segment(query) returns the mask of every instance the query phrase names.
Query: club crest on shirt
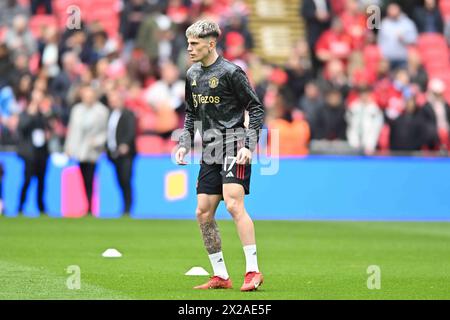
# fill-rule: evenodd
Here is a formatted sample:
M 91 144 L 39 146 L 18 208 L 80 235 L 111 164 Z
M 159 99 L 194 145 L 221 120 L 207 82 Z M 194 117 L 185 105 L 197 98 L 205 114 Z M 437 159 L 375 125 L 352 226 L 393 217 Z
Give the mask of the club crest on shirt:
M 209 79 L 209 87 L 212 88 L 216 88 L 218 85 L 219 81 L 217 77 L 213 77 Z
M 191 83 L 191 87 L 197 86 L 196 80 L 194 78 Z

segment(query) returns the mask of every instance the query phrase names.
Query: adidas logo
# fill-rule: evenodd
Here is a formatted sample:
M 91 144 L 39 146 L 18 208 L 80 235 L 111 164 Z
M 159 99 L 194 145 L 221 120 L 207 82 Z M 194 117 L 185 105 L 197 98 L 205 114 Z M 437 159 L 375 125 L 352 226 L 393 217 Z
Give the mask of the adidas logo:
M 233 173 L 231 171 L 225 176 L 228 177 L 234 177 Z
M 216 262 L 218 263 L 223 262 L 223 259 L 221 258 Z

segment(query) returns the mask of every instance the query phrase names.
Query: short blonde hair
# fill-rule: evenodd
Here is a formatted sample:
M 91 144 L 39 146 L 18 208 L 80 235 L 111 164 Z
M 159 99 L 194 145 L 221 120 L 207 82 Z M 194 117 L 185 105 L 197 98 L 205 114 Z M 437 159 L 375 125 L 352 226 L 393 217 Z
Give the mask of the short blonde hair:
M 200 38 L 213 37 L 217 39 L 220 36 L 221 32 L 219 25 L 215 22 L 207 20 L 199 20 L 190 26 L 186 31 L 186 37 Z

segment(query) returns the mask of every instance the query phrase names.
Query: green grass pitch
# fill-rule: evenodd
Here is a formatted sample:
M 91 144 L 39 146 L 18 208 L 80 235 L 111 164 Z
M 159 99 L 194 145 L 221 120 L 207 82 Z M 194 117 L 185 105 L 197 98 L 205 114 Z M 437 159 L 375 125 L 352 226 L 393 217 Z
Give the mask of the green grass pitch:
M 265 283 L 258 292 L 243 293 L 239 291 L 245 270 L 244 256 L 233 221 L 219 221 L 225 260 L 235 287 L 230 290 L 195 291 L 192 287 L 205 281 L 207 277 L 184 276 L 185 272 L 193 266 L 201 266 L 212 272 L 195 220 L 171 220 L 98 219 L 90 217 L 79 219 L 25 218 L 12 218 L 0 217 L 0 299 L 230 299 L 450 299 L 450 223 L 380 222 L 316 222 L 294 221 L 255 221 L 260 266 L 265 276 Z M 368 290 L 367 285 L 367 267 L 375 264 L 381 268 L 381 290 Z M 66 285 L 69 265 L 78 265 L 81 270 L 81 290 L 69 290 Z M 124 254 L 121 259 L 101 258 L 101 253 L 108 248 L 115 248 Z

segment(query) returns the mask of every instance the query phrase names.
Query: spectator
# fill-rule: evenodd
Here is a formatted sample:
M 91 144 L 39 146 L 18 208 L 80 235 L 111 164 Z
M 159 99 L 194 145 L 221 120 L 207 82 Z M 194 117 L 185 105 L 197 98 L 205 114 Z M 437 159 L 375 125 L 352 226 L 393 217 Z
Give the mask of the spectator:
M 129 215 L 132 203 L 132 191 L 131 180 L 133 168 L 133 162 L 136 152 L 135 140 L 136 138 L 136 119 L 133 113 L 124 107 L 124 99 L 121 93 L 116 90 L 113 90 L 108 93 L 108 104 L 112 111 L 109 117 L 108 123 L 107 148 L 107 153 L 108 157 L 114 166 L 119 184 L 122 194 L 124 205 L 124 214 Z
M 324 103 L 322 98 L 320 94 L 320 89 L 315 81 L 311 81 L 306 84 L 305 89 L 305 94 L 301 98 L 298 105 L 300 110 L 303 111 L 304 116 L 309 125 L 311 133 L 311 139 L 317 139 L 318 137 L 317 132 L 315 131 L 318 127 L 319 116 L 321 113 L 321 108 L 323 108 Z
M 381 59 L 378 64 L 376 72 L 376 80 L 373 89 L 373 91 L 377 105 L 383 110 L 387 107 L 391 90 L 393 90 L 393 85 L 390 73 L 389 65 L 389 61 L 385 59 Z
M 442 17 L 439 9 L 437 6 L 436 0 L 424 0 L 423 5 L 415 7 L 413 17 L 419 33 L 443 33 L 444 25 Z
M 317 58 L 315 54 L 316 44 L 322 33 L 328 29 L 330 25 L 331 9 L 330 0 L 302 0 L 301 15 L 305 20 L 308 44 L 310 49 L 310 55 L 311 55 L 314 72 L 317 73 L 321 66 L 320 62 Z
M 318 81 L 321 91 L 327 91 L 331 87 L 338 89 L 341 93 L 344 99 L 346 99 L 349 93 L 350 89 L 350 83 L 346 72 L 344 63 L 338 59 L 333 59 L 335 60 L 330 60 L 325 69 L 322 75 L 319 77 Z
M 106 140 L 108 115 L 108 109 L 102 104 L 97 99 L 96 93 L 91 86 L 84 86 L 81 90 L 81 102 L 72 107 L 65 146 L 65 151 L 68 156 L 76 159 L 79 163 L 87 198 L 88 208 L 88 214 L 92 212 L 92 205 L 93 181 L 97 161 L 103 151 Z
M 148 88 L 146 93 L 147 101 L 150 105 L 156 108 L 162 105 L 167 105 L 172 109 L 176 109 L 182 106 L 184 102 L 184 88 L 185 82 L 179 79 L 179 71 L 176 66 L 171 62 L 167 62 L 161 65 L 161 79 L 157 81 Z
M 178 123 L 178 119 L 175 111 L 183 106 L 184 101 L 185 83 L 179 79 L 179 72 L 176 66 L 171 62 L 166 62 L 161 67 L 161 79 L 157 81 L 148 88 L 145 93 L 145 97 L 147 102 L 155 111 L 159 120 L 155 129 L 158 133 L 162 134 L 166 138 L 170 137 L 171 133 L 176 127 Z
M 405 15 L 398 4 L 392 3 L 387 7 L 387 16 L 382 21 L 378 36 L 378 44 L 380 47 L 383 55 L 388 61 L 389 59 L 391 69 L 395 69 L 406 66 L 408 50 L 408 46 L 414 44 L 417 39 L 417 30 L 412 20 Z
M 116 52 L 117 48 L 117 45 L 115 41 L 111 39 L 108 39 L 108 34 L 104 31 L 98 31 L 92 35 L 92 53 L 91 64 L 95 64 L 101 59 L 107 57 L 112 54 Z
M 294 100 L 296 102 L 303 96 L 306 83 L 314 77 L 310 69 L 305 68 L 305 67 L 301 62 L 300 58 L 295 55 L 291 55 L 289 59 L 286 67 L 286 71 L 288 78 L 286 85 L 290 90 Z
M 58 75 L 52 82 L 50 88 L 50 93 L 55 97 L 56 103 L 62 106 L 66 113 L 63 116 L 64 122 L 67 123 L 68 119 L 68 112 L 71 101 L 69 101 L 69 93 L 71 88 L 77 84 L 80 80 L 80 61 L 76 53 L 69 51 L 64 54 L 62 58 L 62 71 Z
M 423 3 L 423 0 L 383 0 L 383 5 L 388 6 L 391 4 L 395 4 L 398 5 L 405 14 L 410 17 L 413 17 L 415 8 Z
M 373 31 L 368 31 L 364 39 L 365 43 L 362 49 L 363 61 L 363 68 L 365 71 L 366 76 L 370 79 L 370 84 L 374 84 L 377 79 L 380 61 L 383 59 L 381 51 L 379 47 L 376 42 L 376 36 Z M 389 72 L 389 63 L 387 66 L 387 72 Z
M 29 12 L 28 9 L 19 4 L 17 0 L 3 0 L 1 1 L 0 2 L 0 28 L 9 26 L 12 24 L 14 17 L 21 15 L 23 15 L 28 16 Z
M 308 70 L 312 71 L 312 67 L 311 60 L 309 53 L 309 49 L 306 40 L 299 40 L 295 45 L 292 51 L 292 56 L 295 56 L 297 60 L 298 59 L 300 64 L 304 70 Z M 311 75 L 313 75 L 312 73 L 311 71 Z
M 408 62 L 407 69 L 410 79 L 411 83 L 418 85 L 421 91 L 425 92 L 427 88 L 428 76 L 424 67 L 421 60 L 419 53 L 415 50 L 409 50 L 408 55 Z
M 45 28 L 44 36 L 44 40 L 41 45 L 42 49 L 41 56 L 41 63 L 42 67 L 46 69 L 50 78 L 50 79 L 54 79 L 60 72 L 59 64 L 58 63 L 59 59 L 58 40 L 58 34 L 57 29 L 53 27 Z
M 202 16 L 217 18 L 224 27 L 221 42 L 226 43 L 223 54 L 247 71 L 267 109 L 267 121 L 280 120 L 291 130 L 300 112 L 288 112 L 292 117 L 292 121 L 276 116 L 276 106 L 280 91 L 288 106 L 297 106 L 303 113 L 313 139 L 318 139 L 322 133 L 317 131 L 325 114 L 329 114 L 319 93 L 327 92 L 331 86 L 341 91 L 343 105 L 352 105 L 359 94 L 349 89 L 357 85 L 372 85 L 375 103 L 383 110 L 390 121 L 399 119 L 405 115 L 411 88 L 417 85 L 424 92 L 427 88 L 427 75 L 416 51 L 409 48 L 417 36 L 411 21 L 402 12 L 412 11 L 420 1 L 422 13 L 409 16 L 417 22 L 419 31 L 423 33 L 421 25 L 436 28 L 437 1 L 401 0 L 400 9 L 394 4 L 388 4 L 399 0 L 303 0 L 300 10 L 305 19 L 307 37 L 296 44 L 283 69 L 271 65 L 271 61 L 264 61 L 253 51 L 253 40 L 248 28 L 248 7 L 243 0 L 203 0 L 199 1 L 177 0 L 152 1 L 146 0 L 123 0 L 120 28 L 124 48 L 110 38 L 100 23 L 81 21 L 81 28 L 75 30 L 43 28 L 43 37 L 39 39 L 40 62 L 36 66 L 36 54 L 30 58 L 24 35 L 12 39 L 19 39 L 25 50 L 19 50 L 0 44 L 0 96 L 2 143 L 16 143 L 18 114 L 28 106 L 32 89 L 46 90 L 50 86 L 49 95 L 44 100 L 51 112 L 49 121 L 53 138 L 48 142 L 50 150 L 60 150 L 65 138 L 65 126 L 69 121 L 70 107 L 80 101 L 80 89 L 89 84 L 97 91 L 100 103 L 107 104 L 107 94 L 111 88 L 131 89 L 133 96 L 127 103 L 128 108 L 131 104 L 138 119 L 138 132 L 148 134 L 155 134 L 167 138 L 180 123 L 184 96 L 184 82 L 178 71 L 189 67 L 191 63 L 186 54 L 185 24 Z M 377 46 L 376 32 L 367 31 L 363 8 L 370 4 L 382 4 L 389 6 L 378 41 L 389 39 L 386 47 Z M 0 28 L 7 21 L 10 27 L 16 15 L 28 16 L 27 8 L 19 6 L 16 0 L 2 0 L 0 4 Z M 327 62 L 322 72 L 317 72 L 318 62 L 310 48 L 321 47 L 321 56 Z M 345 152 L 355 153 L 343 139 L 341 143 L 323 141 L 325 146 L 346 146 Z M 334 24 L 335 30 L 328 30 L 332 16 L 342 20 Z M 416 97 L 418 106 L 426 98 L 419 92 Z M 13 29 L 2 28 L 0 38 Z M 336 37 L 326 39 L 325 34 L 332 34 Z M 35 4 L 46 0 L 29 0 Z M 389 142 L 383 138 L 383 147 Z M 285 138 L 292 142 L 290 134 Z M 172 69 L 173 62 L 179 67 Z M 319 44 L 319 37 L 325 39 Z M 423 117 L 423 109 L 418 113 Z
M 308 153 L 308 145 L 310 137 L 310 132 L 308 123 L 292 109 L 289 105 L 290 97 L 290 92 L 284 88 L 280 88 L 276 94 L 274 105 L 274 113 L 272 118 L 267 121 L 267 125 L 269 130 L 268 145 L 268 150 L 276 152 L 280 155 L 284 156 L 295 155 L 304 155 Z M 277 130 L 279 141 L 274 139 L 273 132 L 272 130 Z
M 14 70 L 14 66 L 10 51 L 6 45 L 7 44 L 1 43 L 0 44 L 0 88 L 11 84 L 11 74 Z
M 16 107 L 14 93 L 11 87 L 7 86 L 0 89 L 0 115 L 4 118 L 11 116 L 12 114 L 16 112 Z
M 31 92 L 33 88 L 33 82 L 32 75 L 28 73 L 24 73 L 18 78 L 17 83 L 13 88 L 17 110 L 21 111 L 25 110 L 28 105 L 30 101 L 30 98 Z
M 313 129 L 316 133 L 318 139 L 333 140 L 346 140 L 346 126 L 345 115 L 346 111 L 345 107 L 343 103 L 343 98 L 340 90 L 336 88 L 331 88 L 326 92 L 325 104 L 323 108 L 321 108 L 318 116 L 317 127 Z
M 383 114 L 371 97 L 371 92 L 368 86 L 357 87 L 359 94 L 358 98 L 351 103 L 346 113 L 347 127 L 347 138 L 350 145 L 354 148 L 362 150 L 364 153 L 369 155 L 375 152 L 380 134 L 383 124 Z
M 90 40 L 88 36 L 88 31 L 81 29 L 79 30 L 77 29 L 68 36 L 66 40 L 62 42 L 60 53 L 63 56 L 67 52 L 73 52 L 77 55 L 81 62 L 88 65 L 92 65 L 96 63 L 96 58 L 95 53 Z
M 172 30 L 174 26 L 168 17 L 163 14 L 154 14 L 147 17 L 140 26 L 136 40 L 136 47 L 144 51 L 147 56 L 153 63 L 160 62 L 164 62 L 172 56 L 172 40 L 174 39 L 173 30 Z
M 421 110 L 418 107 L 416 103 L 416 97 L 413 95 L 406 100 L 406 107 L 404 112 L 398 117 L 394 119 L 387 117 L 387 121 L 390 128 L 390 149 L 394 151 L 419 151 L 424 143 L 424 121 Z
M 141 24 L 144 20 L 149 11 L 149 3 L 145 0 L 131 0 L 125 2 L 125 5 L 121 13 L 120 18 L 120 26 L 119 30 L 125 45 L 125 51 L 130 54 L 133 48 L 133 44 L 136 38 Z
M 17 88 L 22 77 L 27 76 L 31 77 L 30 78 L 30 82 L 32 82 L 32 75 L 29 69 L 29 60 L 26 54 L 20 53 L 15 56 L 13 64 L 13 69 L 10 73 L 9 79 L 10 83 L 13 88 Z M 28 96 L 31 92 L 31 89 L 28 90 Z M 22 108 L 23 111 L 26 108 Z
M 351 40 L 351 46 L 353 50 L 360 50 L 364 47 L 365 38 L 368 33 L 367 24 L 367 18 L 363 10 L 361 3 L 357 0 L 347 0 L 345 4 L 345 9 L 340 16 L 346 34 L 350 36 Z
M 346 8 L 346 4 L 347 0 L 330 0 L 331 10 L 333 15 L 341 16 L 345 10 Z
M 227 48 L 225 45 L 225 38 L 226 40 L 229 33 L 235 32 L 239 34 L 243 37 L 244 41 L 245 49 L 250 50 L 254 47 L 253 36 L 249 31 L 246 23 L 245 16 L 242 16 L 237 13 L 231 15 L 223 28 L 222 35 L 222 41 L 220 41 L 219 46 L 224 52 Z
M 7 86 L 0 89 L 0 128 L 2 132 L 0 134 L 3 144 L 15 144 L 16 140 L 14 135 L 16 129 L 18 120 L 15 99 L 13 91 L 11 87 Z
M 51 112 L 49 115 L 48 120 L 49 132 L 48 145 L 49 153 L 64 153 L 64 144 L 66 129 L 62 122 L 60 114 L 58 107 L 53 104 L 52 97 L 49 95 L 46 97 L 47 103 L 51 104 Z
M 231 31 L 226 35 L 225 40 L 225 50 L 223 54 L 224 58 L 225 58 L 238 65 L 245 70 L 249 67 L 247 65 L 245 62 L 245 56 L 247 53 L 245 46 L 245 40 L 243 36 L 239 33 L 235 31 Z
M 156 22 L 156 19 L 154 15 L 147 17 L 140 25 L 136 39 L 135 46 L 136 44 L 136 48 L 141 49 L 146 55 L 153 62 L 157 60 L 158 50 L 158 43 L 157 38 L 158 26 Z
M 446 21 L 445 25 L 444 34 L 447 42 L 448 43 L 446 44 L 450 46 L 450 20 L 448 20 L 449 21 Z
M 386 115 L 391 118 L 395 118 L 399 116 L 404 110 L 405 106 L 405 98 L 409 97 L 412 93 L 413 88 L 410 83 L 409 75 L 406 69 L 401 69 L 396 72 L 394 80 L 392 84 L 388 89 L 386 93 L 387 101 L 387 105 L 385 111 Z
M 450 108 L 443 95 L 445 91 L 445 83 L 439 79 L 435 78 L 430 80 L 429 86 L 427 103 L 423 107 L 422 111 L 424 119 L 425 133 L 425 145 L 433 150 L 440 149 L 445 145 L 448 150 L 449 131 L 450 119 Z
M 50 14 L 49 15 L 53 13 L 52 6 L 52 0 L 31 0 L 31 13 L 32 15 L 36 15 L 38 11 L 38 9 L 42 6 L 44 9 L 46 14 Z
M 18 212 L 23 215 L 23 210 L 28 190 L 32 177 L 36 176 L 38 180 L 38 194 L 37 192 L 38 207 L 41 214 L 45 213 L 44 195 L 45 187 L 45 177 L 48 155 L 49 155 L 47 147 L 48 127 L 47 119 L 41 108 L 44 97 L 44 93 L 38 90 L 34 90 L 32 94 L 31 100 L 25 111 L 21 113 L 18 126 L 19 138 L 18 149 L 17 153 L 23 160 L 25 164 L 24 173 L 24 181 L 21 190 Z
M 316 55 L 319 60 L 324 63 L 327 63 L 332 60 L 341 60 L 345 65 L 351 53 L 352 47 L 352 39 L 345 31 L 342 22 L 339 18 L 334 18 L 332 22 L 332 26 L 330 30 L 325 31 L 320 37 L 316 44 Z
M 12 28 L 9 28 L 5 36 L 5 42 L 13 54 L 24 53 L 29 57 L 30 57 L 37 52 L 37 46 L 36 41 L 33 37 L 32 33 L 28 28 L 28 18 L 24 15 L 19 15 L 14 17 L 12 25 Z
M 263 99 L 263 103 L 266 109 L 266 119 L 268 120 L 278 116 L 277 108 L 276 104 L 278 103 L 279 99 L 280 91 L 282 91 L 283 100 L 290 106 L 294 106 L 296 102 L 292 100 L 292 93 L 288 90 L 286 90 L 286 86 L 288 78 L 287 74 L 282 68 L 278 67 L 272 67 L 267 70 L 271 72 L 268 75 L 266 86 L 265 88 L 261 88 L 262 93 L 264 94 Z

